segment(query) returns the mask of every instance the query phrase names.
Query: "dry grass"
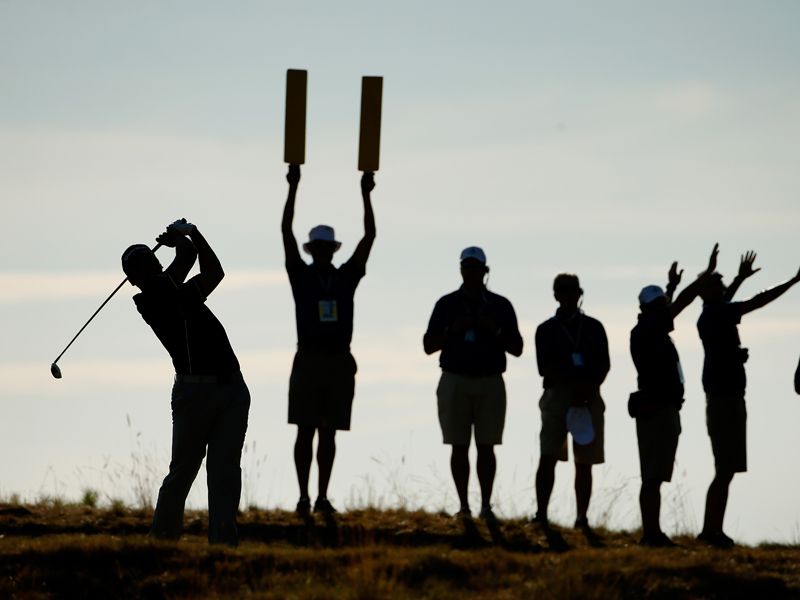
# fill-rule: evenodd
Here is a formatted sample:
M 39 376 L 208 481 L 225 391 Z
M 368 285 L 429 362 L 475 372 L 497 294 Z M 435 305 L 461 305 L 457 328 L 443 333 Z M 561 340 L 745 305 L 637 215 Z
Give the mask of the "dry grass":
M 471 529 L 447 516 L 420 512 L 363 510 L 337 515 L 336 522 L 303 522 L 285 511 L 248 510 L 240 517 L 242 542 L 238 550 L 208 546 L 205 541 L 206 515 L 202 512 L 186 513 L 187 535 L 178 543 L 155 542 L 145 537 L 152 513 L 146 509 L 106 509 L 52 503 L 32 506 L 0 505 L 0 597 L 39 598 L 61 597 L 90 598 L 325 598 L 348 599 L 397 598 L 687 598 L 800 598 L 800 548 L 793 546 L 740 547 L 729 551 L 710 550 L 688 538 L 679 539 L 683 547 L 667 550 L 639 549 L 634 534 L 600 531 L 605 548 L 569 529 L 559 530 L 558 536 L 567 548 L 532 525 L 519 521 L 506 521 L 493 531 L 478 523 Z

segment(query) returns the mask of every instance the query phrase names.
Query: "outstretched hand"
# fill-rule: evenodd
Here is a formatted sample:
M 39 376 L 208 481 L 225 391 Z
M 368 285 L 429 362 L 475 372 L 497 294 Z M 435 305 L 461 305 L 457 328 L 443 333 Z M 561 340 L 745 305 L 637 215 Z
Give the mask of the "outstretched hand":
M 738 276 L 742 279 L 746 279 L 762 269 L 758 268 L 752 268 L 757 255 L 754 251 L 749 251 L 741 256 Z
M 374 172 L 365 171 L 362 176 L 361 181 L 361 188 L 362 192 L 366 194 L 371 192 L 375 188 L 374 176 Z
M 672 264 L 669 270 L 668 277 L 668 286 L 672 288 L 676 288 L 679 284 L 682 278 L 683 269 L 678 270 L 678 264 L 676 260 Z
M 716 271 L 718 255 L 719 253 L 719 243 L 715 243 L 711 253 L 706 271 L 706 274 L 710 274 Z
M 301 177 L 300 165 L 296 164 L 290 164 L 287 172 L 286 179 L 290 186 L 298 186 Z

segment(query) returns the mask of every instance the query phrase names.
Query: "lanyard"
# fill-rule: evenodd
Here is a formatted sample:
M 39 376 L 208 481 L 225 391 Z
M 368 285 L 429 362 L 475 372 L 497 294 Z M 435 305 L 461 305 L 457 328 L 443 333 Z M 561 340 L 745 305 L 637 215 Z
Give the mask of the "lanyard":
M 579 311 L 573 318 L 578 318 L 578 327 L 577 334 L 574 339 L 565 325 L 558 317 L 554 317 L 560 326 L 564 334 L 572 345 L 574 351 L 577 351 L 579 348 L 582 330 L 583 321 L 582 317 L 582 313 Z

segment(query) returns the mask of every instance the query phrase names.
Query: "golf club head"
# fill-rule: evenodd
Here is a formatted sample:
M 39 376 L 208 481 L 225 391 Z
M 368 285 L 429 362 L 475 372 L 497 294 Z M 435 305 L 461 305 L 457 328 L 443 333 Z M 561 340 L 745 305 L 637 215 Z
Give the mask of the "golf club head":
M 60 369 L 56 363 L 55 362 L 51 364 L 51 366 L 50 371 L 54 378 L 58 379 L 62 379 L 62 374 Z

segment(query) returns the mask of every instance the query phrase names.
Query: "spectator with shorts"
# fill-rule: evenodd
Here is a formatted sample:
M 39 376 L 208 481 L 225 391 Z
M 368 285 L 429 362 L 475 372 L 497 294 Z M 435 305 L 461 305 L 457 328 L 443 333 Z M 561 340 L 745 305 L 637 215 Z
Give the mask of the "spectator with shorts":
M 640 313 L 637 325 L 632 329 L 630 337 L 630 352 L 638 374 L 638 391 L 631 395 L 628 408 L 631 416 L 635 418 L 642 483 L 639 496 L 643 535 L 639 544 L 654 547 L 667 547 L 676 545 L 662 530 L 660 524 L 661 484 L 671 480 L 681 428 L 680 409 L 684 401 L 684 379 L 679 357 L 670 335 L 674 327 L 674 320 L 697 296 L 705 278 L 713 272 L 716 266 L 717 248 L 715 244 L 707 269 L 672 301 L 672 297 L 682 277 L 682 271 L 677 270 L 677 263 L 673 263 L 669 271 L 666 292 L 656 285 L 647 285 L 639 294 Z
M 247 426 L 250 396 L 224 328 L 205 303 L 225 275 L 219 260 L 197 228 L 183 219 L 172 224 L 156 239 L 161 245 L 176 248 L 175 260 L 164 270 L 150 247 L 142 244 L 131 245 L 122 255 L 122 267 L 130 282 L 142 291 L 133 297 L 139 312 L 171 356 L 176 375 L 172 391 L 172 450 L 169 471 L 160 488 L 150 534 L 156 538 L 177 539 L 181 535 L 185 501 L 205 456 L 208 485 L 208 542 L 234 546 L 238 544 L 236 517 L 241 493 L 241 475 L 240 462 Z M 187 275 L 199 257 L 200 273 L 185 281 Z
M 300 178 L 300 165 L 290 165 L 287 176 L 289 190 L 282 221 L 282 233 L 285 252 L 285 263 L 294 299 L 298 342 L 289 383 L 289 423 L 298 427 L 294 456 L 300 496 L 296 509 L 299 516 L 307 516 L 311 509 L 308 487 L 314 435 L 317 434 L 318 493 L 313 510 L 328 516 L 336 511 L 326 496 L 336 451 L 335 438 L 336 430 L 349 430 L 357 367 L 350 350 L 353 329 L 354 293 L 365 272 L 367 261 L 376 235 L 375 222 L 370 195 L 374 187 L 373 173 L 365 172 L 361 180 L 365 232 L 350 259 L 337 268 L 332 265 L 333 254 L 340 248 L 340 242 L 336 241 L 333 228 L 323 224 L 312 228 L 303 249 L 313 258 L 310 265 L 302 259 L 292 229 L 296 194 Z
M 502 374 L 506 369 L 506 352 L 518 357 L 522 354 L 523 344 L 512 304 L 505 298 L 488 290 L 484 282 L 489 270 L 483 249 L 469 246 L 460 254 L 460 270 L 463 283 L 459 289 L 439 299 L 435 305 L 423 341 L 424 351 L 429 355 L 439 351 L 442 372 L 437 389 L 438 413 L 444 443 L 452 446 L 450 467 L 461 507 L 456 516 L 463 519 L 471 519 L 468 495 L 470 468 L 468 453 L 473 431 L 477 448 L 477 472 L 481 493 L 480 517 L 488 522 L 497 521 L 490 504 L 496 469 L 494 446 L 502 443 L 506 409 L 506 392 Z
M 699 291 L 704 303 L 697 325 L 705 353 L 702 378 L 706 399 L 706 421 L 715 463 L 715 474 L 707 493 L 703 528 L 697 539 L 717 547 L 731 547 L 735 542 L 723 532 L 723 523 L 728 499 L 729 487 L 735 473 L 747 472 L 746 442 L 746 425 L 747 415 L 745 401 L 746 375 L 744 365 L 748 357 L 748 350 L 741 345 L 738 329 L 742 316 L 763 307 L 778 298 L 800 280 L 800 271 L 788 281 L 761 292 L 746 301 L 733 302 L 732 298 L 742 282 L 761 269 L 752 269 L 756 254 L 750 251 L 741 257 L 739 271 L 730 286 L 725 286 L 721 274 L 714 272 Z
M 592 465 L 604 463 L 604 402 L 600 395 L 600 388 L 610 368 L 607 337 L 602 324 L 597 320 L 584 314 L 581 308 L 582 291 L 577 275 L 563 273 L 556 276 L 553 285 L 554 296 L 559 305 L 555 315 L 538 326 L 535 336 L 538 370 L 543 379 L 544 391 L 539 403 L 542 419 L 540 438 L 540 459 L 536 475 L 537 512 L 534 521 L 549 529 L 548 506 L 554 483 L 556 462 L 568 460 L 568 440 L 567 415 L 571 407 L 588 410 L 591 418 L 592 439 L 584 445 L 573 439 L 573 451 L 575 463 L 575 487 L 577 511 L 575 527 L 590 532 L 587 515 L 592 489 Z

